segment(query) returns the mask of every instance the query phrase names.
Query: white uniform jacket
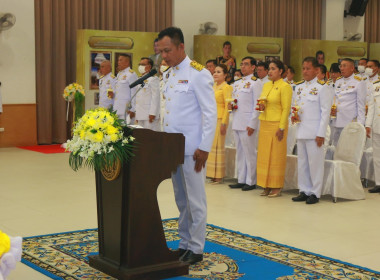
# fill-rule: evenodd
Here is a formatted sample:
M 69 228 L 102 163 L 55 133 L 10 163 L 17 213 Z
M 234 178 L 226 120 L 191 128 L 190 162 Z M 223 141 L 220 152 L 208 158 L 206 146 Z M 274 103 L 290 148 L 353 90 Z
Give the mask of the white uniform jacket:
M 99 106 L 101 107 L 108 108 L 112 106 L 114 102 L 114 98 L 108 98 L 108 91 L 111 90 L 113 91 L 111 92 L 115 92 L 115 89 L 116 81 L 115 77 L 111 72 L 106 75 L 101 77 L 99 80 Z
M 232 129 L 235 130 L 245 131 L 247 127 L 257 129 L 259 125 L 259 111 L 255 110 L 257 102 L 261 94 L 262 88 L 263 85 L 261 81 L 252 75 L 248 75 L 238 80 L 233 83 L 233 87 L 232 98 L 237 99 L 237 103 L 238 109 L 233 110 L 233 114 Z
M 337 79 L 335 83 L 335 103 L 337 106 L 337 116 L 333 123 L 334 127 L 342 128 L 355 119 L 360 123 L 364 125 L 365 121 L 365 113 L 366 91 L 366 83 L 358 76 L 354 74 L 347 78 L 342 77 Z
M 294 95 L 293 106 L 298 105 L 299 109 L 298 113 L 301 121 L 298 125 L 297 130 L 297 139 L 314 139 L 318 136 L 321 137 L 325 137 L 327 127 L 329 123 L 333 96 L 328 85 L 314 77 L 314 79 L 310 81 L 302 81 L 296 84 L 293 96 Z
M 149 120 L 149 115 L 154 115 L 158 120 L 160 109 L 160 82 L 158 77 L 154 76 L 155 77 L 149 77 L 144 83 L 144 87 L 138 91 L 135 100 L 136 116 L 136 120 Z M 141 84 L 137 88 L 141 88 Z
M 132 89 L 128 88 L 130 84 L 137 80 L 137 76 L 135 72 L 128 67 L 128 68 L 118 72 L 116 79 L 115 93 L 114 104 L 114 109 L 119 117 L 126 120 L 126 112 L 129 110 L 135 113 L 134 102 L 131 102 L 131 97 L 136 93 L 136 87 Z M 126 107 L 129 105 L 130 109 Z
M 372 132 L 377 133 L 375 134 L 380 134 L 380 78 L 378 81 L 373 83 L 373 88 L 369 104 L 368 113 L 365 126 L 368 127 L 372 128 Z
M 196 149 L 198 149 L 209 152 L 211 148 L 215 133 L 217 118 L 217 113 L 215 97 L 213 89 L 213 80 L 209 71 L 203 68 L 203 66 L 191 60 L 187 56 L 181 63 L 164 73 L 164 75 L 168 74 L 164 88 L 164 93 L 166 100 L 166 112 L 164 122 L 164 131 L 171 133 L 182 133 L 185 137 L 185 155 L 193 155 Z

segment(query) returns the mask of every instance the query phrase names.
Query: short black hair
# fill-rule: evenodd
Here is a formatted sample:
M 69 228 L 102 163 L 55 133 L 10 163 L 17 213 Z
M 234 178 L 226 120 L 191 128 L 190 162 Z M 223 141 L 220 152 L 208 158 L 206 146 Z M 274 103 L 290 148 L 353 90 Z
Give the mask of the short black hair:
M 248 59 L 250 60 L 251 65 L 256 65 L 256 60 L 254 58 L 250 56 L 247 56 L 243 58 L 242 61 Z
M 223 47 L 226 47 L 224 46 L 228 45 L 232 47 L 232 45 L 230 41 L 226 41 L 223 43 Z
M 278 69 L 281 70 L 282 70 L 282 71 L 281 75 L 285 73 L 285 65 L 281 60 L 275 59 L 271 61 L 270 61 L 269 65 L 273 63 L 274 64 L 275 64 Z
M 303 59 L 303 63 L 306 62 L 310 62 L 314 68 L 317 68 L 318 67 L 318 63 L 316 57 L 314 57 L 308 56 L 310 57 L 306 57 Z
M 372 60 L 372 59 L 367 62 L 372 62 L 376 65 L 375 66 L 379 68 L 380 66 L 380 62 L 377 60 Z
M 128 58 L 130 63 L 131 63 L 131 56 L 128 54 L 124 53 L 120 53 L 119 56 L 120 58 L 120 56 Z
M 216 67 L 217 65 L 217 61 L 214 59 L 209 59 L 211 60 L 207 60 L 206 65 L 209 63 L 213 63 Z
M 142 57 L 141 60 L 147 60 L 149 65 L 151 66 L 152 69 L 154 64 L 153 60 L 147 57 Z
M 288 66 L 288 71 L 289 69 L 291 73 L 294 74 L 295 74 L 295 71 L 293 67 L 292 66 Z
M 172 43 L 176 45 L 177 46 L 182 43 L 184 44 L 184 38 L 183 33 L 181 29 L 176 27 L 168 27 L 160 32 L 158 36 L 158 40 L 162 40 L 165 36 L 167 36 L 171 39 Z
M 318 55 L 321 55 L 322 54 L 324 58 L 325 55 L 323 51 L 322 50 L 318 50 L 316 53 L 316 56 L 315 56 L 317 59 Z
M 266 70 L 270 70 L 269 69 L 268 63 L 262 61 L 258 63 L 257 62 L 257 67 L 262 67 Z
M 365 60 L 367 64 L 369 60 L 370 59 L 364 58 L 360 58 L 359 61 L 361 60 Z
M 339 63 L 332 63 L 330 67 L 330 72 L 335 73 L 341 73 L 339 66 Z
M 327 67 L 325 65 L 321 64 L 320 65 L 319 63 L 318 68 L 320 68 L 322 74 L 326 74 L 327 72 Z
M 158 42 L 158 38 L 157 37 L 154 41 L 154 43 Z
M 344 58 L 340 60 L 342 61 L 340 62 L 346 61 L 352 63 L 355 67 L 355 63 L 353 59 L 349 58 Z

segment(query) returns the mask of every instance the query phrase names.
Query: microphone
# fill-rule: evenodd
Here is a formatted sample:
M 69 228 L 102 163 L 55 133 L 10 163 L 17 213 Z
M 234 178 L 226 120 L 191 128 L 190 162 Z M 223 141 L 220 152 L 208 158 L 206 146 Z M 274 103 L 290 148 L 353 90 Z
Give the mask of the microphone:
M 138 79 L 129 86 L 131 88 L 133 88 L 138 85 L 143 83 L 144 81 L 150 77 L 154 76 L 157 72 L 157 70 L 156 69 L 152 69 L 150 72 Z

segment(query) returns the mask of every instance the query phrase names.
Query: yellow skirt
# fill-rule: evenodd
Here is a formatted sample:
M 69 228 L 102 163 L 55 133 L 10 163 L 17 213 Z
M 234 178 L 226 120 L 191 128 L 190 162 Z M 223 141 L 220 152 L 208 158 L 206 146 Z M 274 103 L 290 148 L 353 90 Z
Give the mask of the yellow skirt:
M 226 135 L 221 135 L 220 132 L 221 123 L 222 119 L 218 117 L 216 128 L 215 135 L 212 147 L 208 157 L 207 163 L 206 176 L 211 178 L 215 178 L 222 179 L 225 175 L 225 139 Z M 226 128 L 227 130 L 227 125 Z
M 287 138 L 288 128 L 285 129 L 282 141 L 278 141 L 276 134 L 279 128 L 279 122 L 267 121 L 260 120 L 260 127 L 258 144 L 257 167 L 257 185 L 258 185 L 264 188 L 282 188 L 284 184 L 286 163 L 287 145 Z

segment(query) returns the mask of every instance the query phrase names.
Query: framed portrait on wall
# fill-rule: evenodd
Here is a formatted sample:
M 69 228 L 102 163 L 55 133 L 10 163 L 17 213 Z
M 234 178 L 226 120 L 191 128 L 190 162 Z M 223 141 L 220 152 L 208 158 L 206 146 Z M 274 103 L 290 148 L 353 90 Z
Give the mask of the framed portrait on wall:
M 276 60 L 280 60 L 280 56 L 265 56 L 265 62 L 269 63 L 270 62 Z
M 133 67 L 132 62 L 133 64 L 133 53 L 121 52 L 115 52 L 115 58 L 114 56 L 115 61 L 114 70 L 114 75 L 116 76 L 119 71 L 118 68 L 118 62 L 119 56 L 123 54 L 124 55 L 126 55 L 130 57 L 130 66 L 131 70 Z
M 103 61 L 108 60 L 112 63 L 111 59 L 112 57 L 111 52 L 97 51 L 91 51 L 90 54 L 90 89 L 98 89 L 99 87 L 98 83 L 99 79 L 100 73 L 99 74 L 100 65 Z

